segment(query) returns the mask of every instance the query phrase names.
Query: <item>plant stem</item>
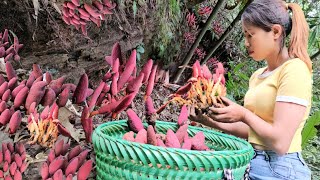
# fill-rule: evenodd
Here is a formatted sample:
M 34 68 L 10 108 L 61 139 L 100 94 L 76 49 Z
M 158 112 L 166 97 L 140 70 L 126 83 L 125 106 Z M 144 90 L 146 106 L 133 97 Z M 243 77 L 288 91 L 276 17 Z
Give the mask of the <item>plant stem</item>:
M 317 52 L 310 57 L 311 61 L 312 60 L 316 58 L 320 55 L 320 50 L 319 48 L 318 52 Z
M 224 40 L 228 37 L 230 33 L 233 29 L 237 23 L 241 18 L 241 16 L 246 8 L 250 5 L 253 0 L 248 0 L 246 4 L 241 10 L 238 14 L 237 16 L 226 30 L 215 45 L 213 46 L 209 52 L 201 62 L 201 65 L 205 64 L 207 61 L 212 55 L 220 46 Z
M 190 50 L 186 56 L 181 66 L 182 66 L 178 71 L 175 76 L 173 82 L 176 83 L 177 83 L 186 66 L 187 66 L 191 59 L 193 55 L 195 50 L 198 46 L 201 40 L 205 34 L 205 33 L 207 30 L 211 25 L 218 11 L 224 2 L 224 0 L 218 0 L 218 1 L 215 7 L 209 17 L 204 27 L 199 34 L 196 40 L 192 46 Z
M 308 164 L 308 166 L 318 171 L 320 171 L 320 168 L 317 167 L 310 164 Z

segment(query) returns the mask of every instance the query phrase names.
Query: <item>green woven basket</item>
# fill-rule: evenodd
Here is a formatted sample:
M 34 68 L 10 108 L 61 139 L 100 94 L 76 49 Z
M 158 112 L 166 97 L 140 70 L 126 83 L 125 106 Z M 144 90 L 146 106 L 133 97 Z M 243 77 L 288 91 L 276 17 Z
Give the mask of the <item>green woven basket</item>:
M 249 143 L 239 138 L 211 130 L 190 126 L 188 129 L 189 136 L 194 136 L 197 132 L 202 131 L 206 138 L 206 144 L 211 149 L 215 149 L 215 151 L 201 151 L 187 150 L 172 148 L 166 148 L 126 141 L 122 140 L 122 136 L 129 131 L 126 120 L 122 120 L 105 123 L 96 128 L 92 136 L 96 156 L 97 172 L 97 179 L 105 180 L 108 179 L 223 179 L 224 169 L 231 169 L 235 179 L 242 179 L 246 168 L 253 156 L 253 149 Z M 156 124 L 157 130 L 162 133 L 166 133 L 167 129 L 171 129 L 175 131 L 177 127 L 176 123 L 157 121 Z

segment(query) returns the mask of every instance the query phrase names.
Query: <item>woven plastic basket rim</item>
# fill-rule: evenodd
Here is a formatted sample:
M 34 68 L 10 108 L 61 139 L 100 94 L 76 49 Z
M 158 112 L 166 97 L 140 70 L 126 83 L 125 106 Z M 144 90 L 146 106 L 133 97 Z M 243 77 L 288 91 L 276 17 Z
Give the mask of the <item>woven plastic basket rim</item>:
M 113 161 L 112 163 L 108 163 L 107 162 L 108 166 L 118 168 L 119 174 L 116 174 L 122 177 L 124 176 L 126 170 L 127 171 L 138 173 L 142 173 L 146 175 L 148 175 L 149 174 L 145 171 L 146 172 L 140 172 L 141 168 L 152 169 L 158 169 L 158 171 L 169 171 L 174 172 L 178 174 L 180 173 L 180 175 L 186 173 L 191 173 L 194 175 L 203 175 L 204 172 L 194 171 L 185 171 L 170 169 L 161 169 L 154 167 L 150 167 L 142 165 L 137 165 L 139 166 L 135 169 L 130 169 L 122 167 L 120 167 L 116 164 Z M 110 174 L 110 172 L 106 172 L 104 168 L 103 168 L 98 165 L 97 167 L 98 175 L 103 176 L 101 177 L 110 176 L 114 176 L 114 174 Z M 243 170 L 244 172 L 247 167 L 247 165 L 244 166 L 240 166 L 235 168 L 229 169 L 232 170 L 234 173 L 234 171 L 238 171 Z M 100 164 L 100 163 L 105 164 L 102 159 L 98 157 L 97 159 L 99 159 L 97 163 Z M 209 174 L 213 176 L 214 177 L 219 172 L 209 172 Z M 223 174 L 224 169 L 217 170 Z M 171 173 L 161 173 L 162 175 L 167 174 L 167 175 Z M 207 170 L 205 173 L 207 177 L 208 175 L 208 174 Z M 238 174 L 232 174 L 235 176 L 240 175 Z M 161 176 L 159 177 L 165 178 L 167 178 L 163 176 Z M 130 165 L 130 161 L 125 163 L 129 163 Z M 156 174 L 150 174 L 153 176 Z M 159 175 L 161 174 L 157 174 L 155 175 Z M 196 178 L 194 179 L 198 179 L 200 178 Z
M 94 133 L 102 138 L 110 140 L 114 142 L 120 143 L 124 145 L 135 146 L 140 148 L 144 148 L 150 150 L 161 151 L 166 152 L 171 151 L 171 152 L 188 154 L 199 155 L 199 154 L 211 156 L 213 155 L 218 156 L 224 156 L 240 154 L 243 155 L 249 153 L 253 153 L 253 149 L 250 143 L 249 143 L 243 139 L 230 135 L 219 132 L 216 131 L 203 128 L 191 126 L 189 126 L 189 129 L 206 132 L 207 133 L 213 133 L 224 138 L 230 139 L 236 143 L 238 148 L 240 145 L 242 149 L 234 150 L 230 150 L 208 151 L 204 151 L 188 150 L 176 148 L 167 148 L 156 146 L 155 146 L 148 144 L 144 144 L 133 142 L 128 141 L 111 136 L 104 133 L 103 134 L 103 129 L 106 128 L 111 125 L 126 125 L 127 127 L 127 120 L 120 120 L 116 121 L 113 121 L 104 123 L 100 125 L 95 129 Z M 177 126 L 176 123 L 160 121 L 156 121 L 156 124 L 160 124 L 173 126 Z M 92 139 L 94 143 L 95 141 L 95 135 L 94 134 Z

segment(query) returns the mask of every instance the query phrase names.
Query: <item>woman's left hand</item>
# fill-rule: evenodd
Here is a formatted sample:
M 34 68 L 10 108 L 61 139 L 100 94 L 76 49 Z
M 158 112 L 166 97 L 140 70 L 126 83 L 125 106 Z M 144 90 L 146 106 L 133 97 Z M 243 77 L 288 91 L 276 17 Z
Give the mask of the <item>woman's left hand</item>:
M 244 120 L 247 112 L 247 109 L 237 104 L 225 97 L 221 97 L 222 100 L 226 107 L 218 108 L 212 107 L 208 108 L 210 109 L 208 114 L 207 115 L 214 120 L 219 122 L 228 123 L 232 123 Z

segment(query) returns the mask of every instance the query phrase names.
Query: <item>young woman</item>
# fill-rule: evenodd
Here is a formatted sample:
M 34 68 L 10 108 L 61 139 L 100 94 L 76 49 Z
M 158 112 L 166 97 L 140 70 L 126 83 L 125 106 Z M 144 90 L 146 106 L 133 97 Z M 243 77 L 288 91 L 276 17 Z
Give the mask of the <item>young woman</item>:
M 255 154 L 250 164 L 251 167 L 249 175 L 250 179 L 261 179 L 265 180 L 284 179 L 299 179 L 304 180 L 311 179 L 311 171 L 307 166 L 301 155 L 301 132 L 310 112 L 312 91 L 312 64 L 307 52 L 307 48 L 309 28 L 302 11 L 298 4 L 292 3 L 286 4 L 280 0 L 255 0 L 245 11 L 242 17 L 242 24 L 245 37 L 245 45 L 250 56 L 256 61 L 267 61 L 267 67 L 259 69 L 251 76 L 249 83 L 249 88 L 244 100 L 244 108 L 226 98 L 222 98 L 227 107 L 221 108 L 211 107 L 209 113 L 205 115 L 200 114 L 191 116 L 192 120 L 197 121 L 201 118 L 206 120 L 204 124 L 231 134 L 247 139 L 251 143 L 255 150 Z M 288 49 L 285 45 L 286 38 L 290 33 L 290 40 Z

